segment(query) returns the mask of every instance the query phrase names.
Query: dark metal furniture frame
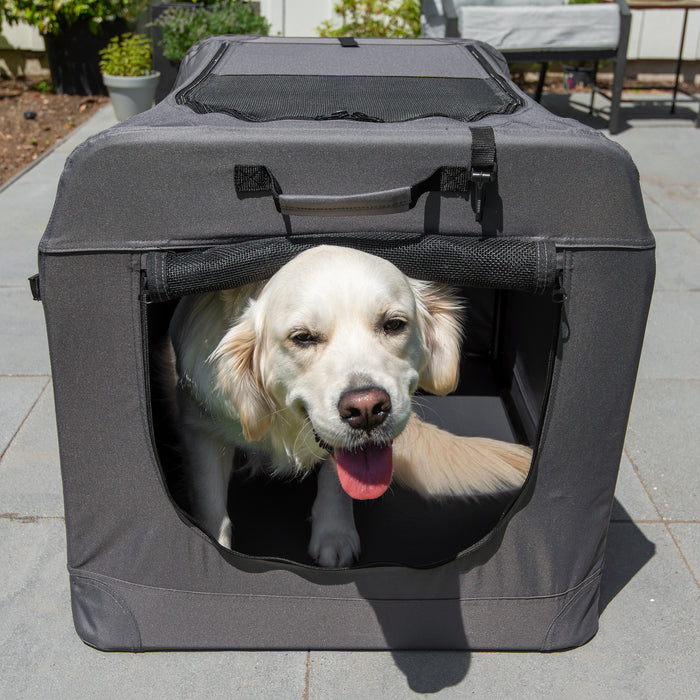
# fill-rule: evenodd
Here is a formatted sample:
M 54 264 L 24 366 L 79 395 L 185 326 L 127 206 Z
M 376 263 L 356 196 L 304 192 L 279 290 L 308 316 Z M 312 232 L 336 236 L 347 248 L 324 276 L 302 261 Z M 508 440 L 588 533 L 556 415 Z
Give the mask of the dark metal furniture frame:
M 593 100 L 596 93 L 601 94 L 610 100 L 609 132 L 614 134 L 621 130 L 620 108 L 626 67 L 626 60 L 631 22 L 631 11 L 625 0 L 615 0 L 620 12 L 620 35 L 616 50 L 604 49 L 587 49 L 583 48 L 579 50 L 546 48 L 521 50 L 499 49 L 509 63 L 520 62 L 532 62 L 541 64 L 540 73 L 535 95 L 536 101 L 540 100 L 547 71 L 551 62 L 559 62 L 575 60 L 591 60 L 595 62 L 590 111 L 593 112 Z M 615 65 L 612 89 L 609 93 L 597 87 L 595 78 L 599 61 L 612 61 Z M 452 0 L 443 0 L 446 22 L 446 37 L 459 37 L 457 14 Z

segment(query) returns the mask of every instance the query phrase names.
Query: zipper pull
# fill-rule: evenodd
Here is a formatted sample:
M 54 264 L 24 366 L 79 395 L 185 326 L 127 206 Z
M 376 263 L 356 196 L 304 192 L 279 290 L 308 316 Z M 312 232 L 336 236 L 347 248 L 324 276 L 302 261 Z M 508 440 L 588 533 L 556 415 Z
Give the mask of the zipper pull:
M 558 304 L 562 304 L 566 301 L 568 297 L 567 293 L 563 284 L 563 269 L 559 269 L 557 275 L 553 291 L 552 292 L 552 298 L 553 302 Z

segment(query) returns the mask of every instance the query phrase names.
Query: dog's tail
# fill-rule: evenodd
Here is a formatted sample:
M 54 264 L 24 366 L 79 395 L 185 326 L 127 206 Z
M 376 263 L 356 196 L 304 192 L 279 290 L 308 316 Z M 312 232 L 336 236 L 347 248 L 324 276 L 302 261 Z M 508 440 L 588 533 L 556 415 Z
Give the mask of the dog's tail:
M 457 436 L 421 420 L 413 412 L 406 427 L 395 440 L 393 452 L 394 474 L 397 481 L 425 496 L 438 498 L 451 496 L 466 497 L 517 489 L 523 485 L 531 464 L 532 452 L 529 447 L 487 438 Z

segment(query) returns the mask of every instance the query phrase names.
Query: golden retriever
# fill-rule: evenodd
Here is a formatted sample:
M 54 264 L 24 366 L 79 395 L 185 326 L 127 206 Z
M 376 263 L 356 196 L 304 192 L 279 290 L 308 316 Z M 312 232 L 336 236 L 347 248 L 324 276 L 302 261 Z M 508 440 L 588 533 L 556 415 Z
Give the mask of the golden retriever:
M 318 493 L 313 505 L 309 554 L 324 567 L 349 566 L 359 554 L 360 542 L 354 525 L 352 499 L 375 499 L 385 492 L 393 478 L 428 497 L 473 495 L 521 487 L 530 465 L 531 451 L 527 447 L 481 438 L 461 438 L 422 421 L 411 410 L 411 397 L 418 388 L 440 395 L 454 391 L 458 379 L 463 309 L 454 291 L 442 285 L 409 279 L 387 260 L 349 248 L 318 246 L 299 254 L 266 282 L 237 289 L 184 297 L 177 306 L 169 328 L 176 361 L 178 411 L 194 520 L 223 546 L 231 548 L 232 530 L 227 508 L 227 495 L 235 448 L 243 445 L 253 467 L 282 476 L 318 473 Z

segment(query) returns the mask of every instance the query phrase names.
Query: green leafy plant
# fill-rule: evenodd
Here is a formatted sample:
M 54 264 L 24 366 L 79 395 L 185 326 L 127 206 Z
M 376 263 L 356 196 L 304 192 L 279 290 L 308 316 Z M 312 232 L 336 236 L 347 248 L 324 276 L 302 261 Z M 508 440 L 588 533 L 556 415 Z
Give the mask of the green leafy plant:
M 320 36 L 387 37 L 420 37 L 421 0 L 339 0 L 334 7 L 334 13 L 339 16 L 341 24 L 336 27 L 332 21 L 325 21 L 317 29 Z
M 50 81 L 45 80 L 41 80 L 40 82 L 36 84 L 34 89 L 38 92 L 42 94 L 49 94 L 53 92 L 53 86 Z
M 139 13 L 147 7 L 149 0 L 0 0 L 0 19 L 4 19 L 10 23 L 25 22 L 37 28 L 41 34 L 58 34 L 77 22 L 87 21 L 91 31 L 99 35 L 102 23 L 118 20 L 135 20 Z
M 127 33 L 117 37 L 112 38 L 106 47 L 100 51 L 101 58 L 99 65 L 101 72 L 107 75 L 118 76 L 126 76 L 130 77 L 148 75 L 152 72 L 152 44 L 150 39 L 143 35 Z
M 191 7 L 180 7 L 167 9 L 151 26 L 161 27 L 163 38 L 159 45 L 163 48 L 163 55 L 171 61 L 180 62 L 189 48 L 200 40 L 208 36 L 220 34 L 254 34 L 265 35 L 269 34 L 270 26 L 267 20 L 256 12 L 251 2 L 240 0 L 232 0 L 209 5 L 195 4 Z

